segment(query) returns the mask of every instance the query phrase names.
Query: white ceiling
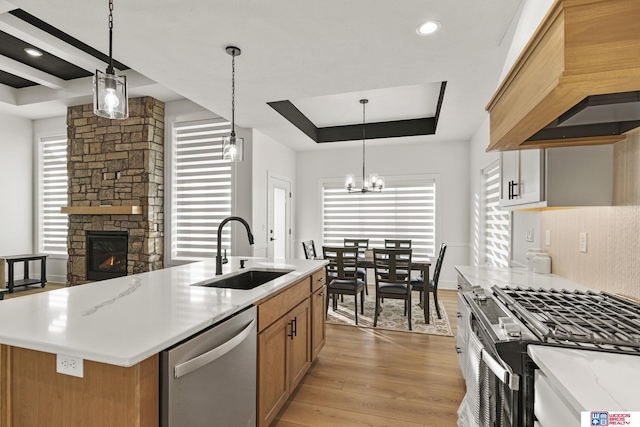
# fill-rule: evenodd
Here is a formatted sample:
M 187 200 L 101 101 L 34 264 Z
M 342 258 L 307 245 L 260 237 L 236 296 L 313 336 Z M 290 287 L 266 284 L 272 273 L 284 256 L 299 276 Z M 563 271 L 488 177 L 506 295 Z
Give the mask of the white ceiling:
M 231 117 L 231 58 L 224 49 L 231 44 L 242 49 L 242 55 L 236 58 L 236 125 L 255 129 L 297 150 L 311 150 L 317 145 L 269 106 L 267 102 L 290 100 L 319 126 L 328 126 L 362 122 L 362 107 L 357 100 L 368 97 L 367 121 L 394 120 L 433 115 L 432 96 L 441 81 L 448 81 L 436 136 L 419 137 L 421 141 L 469 140 L 486 116 L 484 109 L 497 85 L 509 43 L 509 28 L 522 0 L 224 0 L 114 0 L 114 58 L 133 69 L 127 72 L 131 95 L 151 95 L 165 101 L 185 97 L 224 117 Z M 0 0 L 0 13 L 18 7 L 102 52 L 108 53 L 108 0 Z M 76 79 L 62 89 L 39 87 L 19 89 L 0 87 L 0 111 L 35 118 L 65 114 L 64 106 L 89 101 L 91 83 L 89 79 Z M 432 18 L 443 23 L 440 31 L 430 37 L 418 36 L 415 31 L 419 24 Z M 400 141 L 415 141 L 417 136 Z

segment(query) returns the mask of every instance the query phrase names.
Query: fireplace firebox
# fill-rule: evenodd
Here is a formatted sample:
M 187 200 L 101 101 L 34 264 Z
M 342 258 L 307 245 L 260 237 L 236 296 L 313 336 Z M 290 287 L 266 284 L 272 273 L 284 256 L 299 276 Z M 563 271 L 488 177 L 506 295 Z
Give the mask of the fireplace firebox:
M 127 275 L 128 232 L 124 231 L 87 231 L 87 280 L 93 280 L 98 281 Z

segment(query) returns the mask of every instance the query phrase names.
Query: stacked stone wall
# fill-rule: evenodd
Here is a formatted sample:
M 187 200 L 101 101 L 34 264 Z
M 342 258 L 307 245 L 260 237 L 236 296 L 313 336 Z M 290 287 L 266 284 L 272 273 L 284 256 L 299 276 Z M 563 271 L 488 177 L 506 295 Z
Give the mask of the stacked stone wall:
M 67 279 L 72 286 L 86 281 L 86 231 L 128 231 L 127 274 L 134 274 L 163 268 L 164 214 L 164 103 L 151 97 L 129 99 L 129 118 L 125 120 L 111 120 L 95 116 L 92 104 L 68 107 L 67 116 L 68 137 L 67 142 L 69 188 L 68 197 L 68 206 L 76 207 L 91 206 L 142 206 L 142 214 L 130 215 L 69 215 Z

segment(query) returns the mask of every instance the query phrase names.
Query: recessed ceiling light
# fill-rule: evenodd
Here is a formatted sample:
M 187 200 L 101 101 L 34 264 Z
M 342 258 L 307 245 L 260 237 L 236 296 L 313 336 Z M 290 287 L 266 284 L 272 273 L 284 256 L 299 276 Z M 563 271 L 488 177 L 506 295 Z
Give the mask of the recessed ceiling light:
M 43 56 L 42 52 L 39 51 L 39 50 L 32 48 L 24 48 L 25 52 L 29 54 L 31 56 L 38 57 Z
M 427 35 L 432 34 L 439 30 L 441 26 L 440 22 L 436 21 L 427 21 L 419 26 L 416 31 L 419 35 Z

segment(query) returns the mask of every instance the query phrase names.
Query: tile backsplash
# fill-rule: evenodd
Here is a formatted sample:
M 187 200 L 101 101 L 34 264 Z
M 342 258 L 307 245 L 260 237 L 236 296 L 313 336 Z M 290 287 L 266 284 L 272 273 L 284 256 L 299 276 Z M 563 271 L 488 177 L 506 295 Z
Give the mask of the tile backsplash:
M 540 221 L 540 229 L 542 248 L 552 256 L 552 272 L 559 275 L 599 290 L 621 294 L 640 301 L 640 133 L 635 132 L 614 146 L 614 206 L 580 208 L 542 211 Z M 587 253 L 580 251 L 580 232 L 587 232 Z M 551 234 L 551 245 L 545 246 L 543 238 L 547 229 Z

